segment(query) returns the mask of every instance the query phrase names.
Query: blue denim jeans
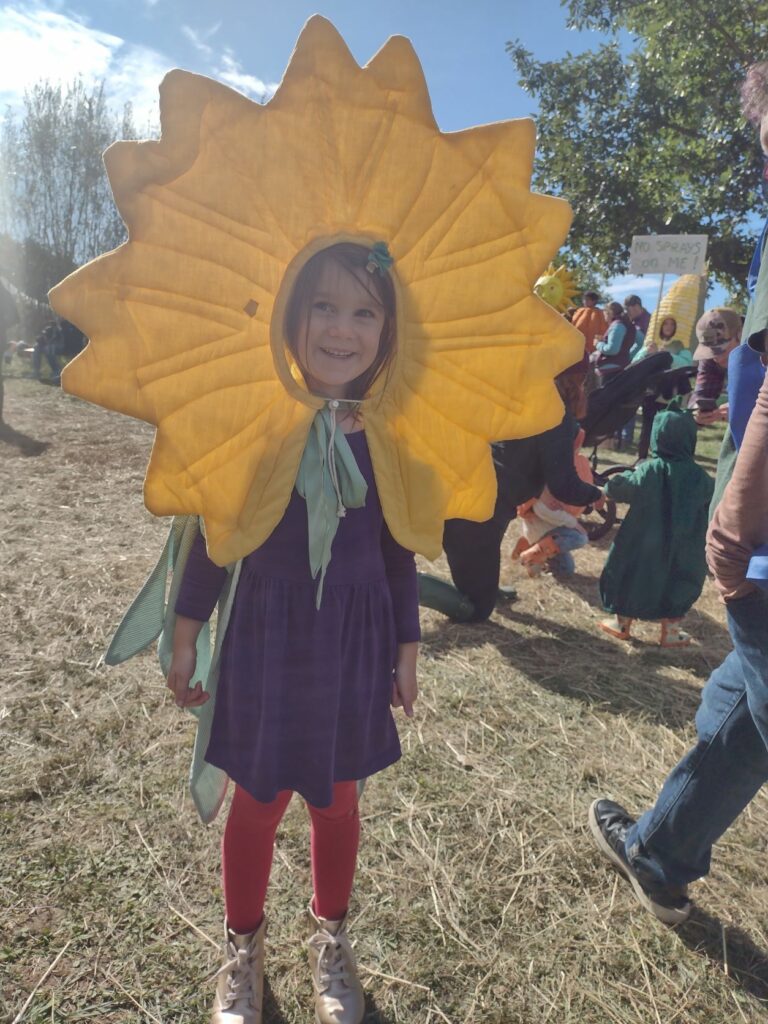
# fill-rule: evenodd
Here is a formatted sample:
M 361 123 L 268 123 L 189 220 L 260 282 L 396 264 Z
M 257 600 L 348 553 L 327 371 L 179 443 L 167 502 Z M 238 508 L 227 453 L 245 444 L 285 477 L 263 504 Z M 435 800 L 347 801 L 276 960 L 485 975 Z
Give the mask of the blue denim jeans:
M 620 429 L 616 436 L 622 447 L 628 447 L 633 443 L 636 425 L 637 416 L 633 415 Z
M 641 878 L 660 885 L 681 886 L 709 873 L 712 844 L 719 839 L 768 779 L 768 594 L 761 591 L 727 604 L 728 623 L 734 649 L 713 672 L 704 688 L 696 718 L 698 740 L 668 776 L 655 803 L 626 834 L 625 846 L 628 859 Z
M 554 528 L 548 535 L 555 539 L 559 548 L 559 554 L 549 559 L 547 564 L 553 572 L 563 575 L 572 575 L 575 570 L 574 560 L 570 552 L 586 545 L 588 538 L 584 533 L 577 529 L 562 526 Z

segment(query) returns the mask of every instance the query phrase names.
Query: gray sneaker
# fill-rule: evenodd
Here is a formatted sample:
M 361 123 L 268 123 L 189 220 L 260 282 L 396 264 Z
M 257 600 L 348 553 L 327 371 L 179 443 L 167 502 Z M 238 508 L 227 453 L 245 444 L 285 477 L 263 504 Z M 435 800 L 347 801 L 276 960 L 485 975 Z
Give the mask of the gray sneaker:
M 691 904 L 687 894 L 687 887 L 677 888 L 652 884 L 646 879 L 641 880 L 638 873 L 629 862 L 625 850 L 625 839 L 628 829 L 635 824 L 635 819 L 619 804 L 606 799 L 598 799 L 591 804 L 588 816 L 589 824 L 595 843 L 602 854 L 630 883 L 637 899 L 644 908 L 667 925 L 679 925 L 687 919 L 691 911 Z

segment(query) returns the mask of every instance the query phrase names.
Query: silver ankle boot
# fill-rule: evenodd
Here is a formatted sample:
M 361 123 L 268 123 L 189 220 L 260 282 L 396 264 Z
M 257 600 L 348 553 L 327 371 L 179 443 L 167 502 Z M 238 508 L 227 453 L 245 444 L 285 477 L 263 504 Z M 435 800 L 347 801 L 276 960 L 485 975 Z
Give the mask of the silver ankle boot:
M 365 1011 L 365 1002 L 363 990 L 357 975 L 356 962 L 346 931 L 347 914 L 339 922 L 316 917 L 310 905 L 308 912 L 312 933 L 308 941 L 310 964 L 315 995 L 315 1024 L 361 1024 Z
M 260 926 L 255 932 L 243 935 L 233 932 L 225 922 L 225 944 L 227 960 L 217 973 L 217 984 L 211 1024 L 262 1024 L 265 920 Z

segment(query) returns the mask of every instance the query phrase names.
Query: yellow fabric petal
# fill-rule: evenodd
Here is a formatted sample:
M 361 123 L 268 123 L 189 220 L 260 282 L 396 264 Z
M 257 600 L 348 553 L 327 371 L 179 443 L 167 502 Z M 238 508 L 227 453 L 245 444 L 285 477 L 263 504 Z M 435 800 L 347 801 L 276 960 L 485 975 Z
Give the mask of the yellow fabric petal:
M 564 240 L 571 218 L 567 203 L 529 192 L 535 129 L 527 119 L 442 134 L 435 124 L 424 76 L 410 42 L 395 36 L 361 69 L 332 25 L 319 16 L 307 23 L 274 99 L 262 107 L 216 82 L 180 71 L 171 72 L 161 85 L 161 141 L 117 143 L 105 155 L 115 199 L 129 229 L 129 242 L 70 276 L 50 296 L 56 310 L 88 334 L 90 345 L 65 371 L 62 385 L 73 394 L 154 423 L 158 429 L 144 487 L 147 507 L 156 514 L 197 513 L 205 518 L 209 554 L 223 565 L 262 544 L 282 516 L 291 494 L 309 425 L 321 401 L 306 392 L 285 351 L 281 320 L 291 285 L 308 256 L 336 241 L 386 242 L 395 261 L 393 271 L 398 301 L 398 352 L 385 386 L 378 382 L 363 414 L 382 505 L 393 536 L 405 546 L 434 558 L 439 553 L 445 517 L 488 518 L 496 497 L 489 442 L 548 430 L 563 414 L 552 378 L 581 355 L 581 336 L 532 293 L 534 283 Z

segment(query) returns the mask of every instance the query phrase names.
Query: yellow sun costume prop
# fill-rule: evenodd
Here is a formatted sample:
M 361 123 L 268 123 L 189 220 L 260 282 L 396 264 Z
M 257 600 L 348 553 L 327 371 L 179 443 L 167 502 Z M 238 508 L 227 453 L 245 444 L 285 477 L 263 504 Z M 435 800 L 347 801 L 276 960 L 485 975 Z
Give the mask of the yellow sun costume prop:
M 534 291 L 537 295 L 560 313 L 564 313 L 574 302 L 575 297 L 579 289 L 572 272 L 564 264 L 555 269 L 554 264 L 550 264 L 544 274 L 535 282 Z
M 91 342 L 63 374 L 62 385 L 72 394 L 152 423 L 158 428 L 145 482 L 145 505 L 156 515 L 193 514 L 204 517 L 209 555 L 218 564 L 232 563 L 259 546 L 279 522 L 290 498 L 312 421 L 324 402 L 308 392 L 283 336 L 283 314 L 297 272 L 314 253 L 336 242 L 386 243 L 392 256 L 398 312 L 398 349 L 393 367 L 364 403 L 364 423 L 386 521 L 399 544 L 433 558 L 439 555 L 444 518 L 483 520 L 492 514 L 496 486 L 488 442 L 534 435 L 559 423 L 563 413 L 552 379 L 580 356 L 582 337 L 532 293 L 532 284 L 563 241 L 572 216 L 567 202 L 529 192 L 535 132 L 531 120 L 503 122 L 445 135 L 435 123 L 422 70 L 409 40 L 393 36 L 364 69 L 357 65 L 334 26 L 318 15 L 307 22 L 274 99 L 262 106 L 216 82 L 182 71 L 169 72 L 161 86 L 161 141 L 116 143 L 104 156 L 115 199 L 128 228 L 130 241 L 72 274 L 50 294 L 56 312 L 80 326 Z

